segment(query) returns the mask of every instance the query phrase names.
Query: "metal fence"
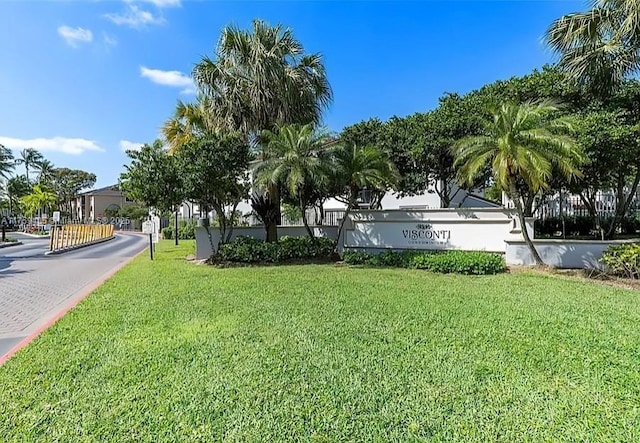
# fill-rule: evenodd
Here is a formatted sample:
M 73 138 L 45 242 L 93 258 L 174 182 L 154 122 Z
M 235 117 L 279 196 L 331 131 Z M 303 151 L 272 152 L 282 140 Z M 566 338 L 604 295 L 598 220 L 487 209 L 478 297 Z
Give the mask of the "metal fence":
M 555 195 L 536 200 L 533 206 L 533 214 L 536 219 L 544 219 L 563 216 L 567 217 L 584 216 L 589 216 L 590 214 L 587 207 L 578 195 L 567 193 L 559 193 Z M 599 191 L 595 197 L 596 209 L 599 216 L 604 218 L 614 216 L 616 211 L 616 201 L 614 193 L 610 191 Z M 640 215 L 640 190 L 634 197 L 629 207 L 628 215 Z M 507 201 L 505 205 L 507 208 L 514 209 L 513 201 Z

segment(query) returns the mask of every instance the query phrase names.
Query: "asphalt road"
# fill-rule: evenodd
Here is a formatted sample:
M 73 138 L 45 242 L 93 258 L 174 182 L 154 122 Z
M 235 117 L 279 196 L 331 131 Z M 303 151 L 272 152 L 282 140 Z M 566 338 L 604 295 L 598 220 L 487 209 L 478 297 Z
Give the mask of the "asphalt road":
M 42 239 L 11 233 L 12 237 L 18 238 L 24 245 L 0 248 L 0 357 L 25 337 L 49 320 L 70 300 L 84 293 L 88 287 L 100 279 L 124 261 L 140 252 L 148 245 L 146 236 L 135 234 L 118 233 L 114 239 L 104 243 L 57 255 L 44 256 L 48 246 L 48 238 Z

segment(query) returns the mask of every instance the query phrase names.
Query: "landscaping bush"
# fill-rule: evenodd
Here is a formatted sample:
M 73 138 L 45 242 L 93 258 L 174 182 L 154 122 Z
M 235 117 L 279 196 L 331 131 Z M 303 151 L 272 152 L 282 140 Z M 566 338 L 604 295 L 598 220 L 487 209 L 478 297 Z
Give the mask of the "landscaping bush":
M 624 218 L 621 222 L 621 230 L 622 234 L 632 235 L 637 233 L 640 229 L 640 217 L 630 217 L 628 218 Z
M 161 230 L 162 238 L 165 239 L 172 239 L 173 237 L 173 231 L 174 231 L 172 226 L 167 226 L 169 227 L 166 227 Z
M 420 263 L 424 268 L 434 272 L 445 273 L 451 273 L 477 275 L 483 275 L 496 274 L 505 271 L 506 267 L 503 257 L 498 254 L 475 251 L 447 251 L 447 252 L 428 255 L 424 261 Z
M 178 230 L 178 238 L 181 240 L 191 240 L 195 239 L 195 225 L 192 223 L 188 223 L 180 222 Z M 175 230 L 173 223 L 172 225 L 166 227 L 161 230 L 163 239 L 173 239 Z
M 620 276 L 637 280 L 640 276 L 640 244 L 636 243 L 626 243 L 628 244 L 611 245 L 603 254 L 600 261 L 605 264 L 607 271 L 614 275 Z
M 195 226 L 193 223 L 189 223 L 179 227 L 178 231 L 179 233 L 179 239 L 184 240 L 191 240 L 195 239 Z
M 401 252 L 385 251 L 379 254 L 372 254 L 360 251 L 345 251 L 343 258 L 346 264 L 391 267 L 397 267 L 429 270 L 435 272 L 480 275 L 495 274 L 506 271 L 506 266 L 503 258 L 500 254 L 477 251 L 432 251 L 428 252 L 422 251 L 405 251 Z
M 564 221 L 564 232 L 566 236 L 588 236 L 592 234 L 595 229 L 596 223 L 595 218 L 588 216 L 577 216 L 573 217 L 550 217 L 543 220 L 535 220 L 534 225 L 534 230 L 536 237 L 547 237 L 562 236 L 563 232 L 563 219 Z
M 295 237 L 283 236 L 278 243 L 268 243 L 252 237 L 239 236 L 233 242 L 222 245 L 215 257 L 219 261 L 243 263 L 274 263 L 301 260 L 328 260 L 332 257 L 335 244 L 333 240 L 324 238 Z

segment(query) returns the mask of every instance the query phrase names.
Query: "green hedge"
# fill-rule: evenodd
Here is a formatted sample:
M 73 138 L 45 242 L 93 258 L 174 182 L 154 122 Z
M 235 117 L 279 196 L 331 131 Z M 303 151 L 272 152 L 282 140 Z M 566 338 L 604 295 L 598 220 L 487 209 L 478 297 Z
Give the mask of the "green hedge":
M 626 243 L 628 244 L 611 245 L 603 254 L 600 261 L 605 264 L 607 269 L 611 274 L 633 279 L 640 279 L 640 244 L 636 243 Z
M 217 261 L 241 263 L 275 263 L 302 260 L 332 260 L 335 243 L 332 239 L 318 237 L 313 240 L 309 237 L 295 237 L 285 236 L 281 237 L 278 243 L 269 243 L 251 237 L 239 236 L 232 242 L 222 245 L 214 257 Z
M 344 251 L 343 258 L 346 264 L 421 269 L 442 273 L 453 273 L 473 275 L 484 275 L 501 273 L 506 270 L 504 258 L 500 254 L 475 251 L 405 251 L 401 252 L 385 251 L 379 254 L 372 254 L 360 251 Z
M 191 240 L 195 239 L 195 225 L 191 223 L 181 224 L 178 230 L 179 235 L 179 239 L 184 240 Z M 173 239 L 175 230 L 173 225 L 171 225 L 162 229 L 162 239 Z

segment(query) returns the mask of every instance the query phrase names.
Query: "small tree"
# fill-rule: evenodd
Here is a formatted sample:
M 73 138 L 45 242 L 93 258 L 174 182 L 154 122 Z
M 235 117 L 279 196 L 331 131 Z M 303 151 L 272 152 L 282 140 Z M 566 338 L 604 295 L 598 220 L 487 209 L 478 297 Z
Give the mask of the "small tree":
M 454 148 L 454 152 L 461 182 L 470 183 L 490 164 L 495 185 L 508 194 L 515 204 L 525 241 L 537 265 L 544 265 L 543 261 L 535 248 L 526 228 L 522 197 L 518 189 L 518 182 L 522 181 L 535 193 L 542 189 L 547 188 L 554 165 L 567 179 L 580 174 L 576 166 L 583 161 L 583 155 L 575 140 L 557 132 L 572 128 L 569 118 L 550 119 L 549 115 L 558 109 L 557 105 L 547 101 L 536 103 L 527 103 L 520 105 L 506 102 L 493 112 L 493 120 L 487 121 L 484 135 L 465 138 L 457 142 Z
M 328 179 L 325 165 L 322 160 L 321 153 L 330 141 L 326 134 L 316 131 L 312 124 L 306 125 L 289 125 L 281 127 L 277 132 L 268 134 L 269 142 L 266 159 L 258 163 L 255 169 L 256 183 L 265 187 L 269 185 L 280 187 L 285 190 L 301 211 L 303 223 L 310 238 L 315 238 L 307 219 L 306 210 L 314 205 L 317 198 L 315 190 L 322 187 Z
M 64 167 L 62 168 L 56 168 L 53 170 L 52 185 L 53 190 L 56 194 L 61 207 L 65 212 L 71 212 L 70 202 L 80 191 L 91 188 L 95 185 L 97 178 L 95 174 L 81 170 L 72 169 Z
M 358 207 L 358 201 L 361 191 L 367 190 L 384 192 L 395 185 L 399 179 L 399 175 L 394 165 L 385 152 L 375 146 L 358 146 L 354 144 L 349 146 L 338 145 L 332 149 L 332 179 L 335 198 L 346 205 L 345 213 L 338 228 L 338 241 L 341 235 L 345 222 L 350 211 Z
M 152 145 L 145 144 L 139 151 L 127 150 L 127 154 L 131 160 L 131 165 L 125 166 L 126 170 L 120 177 L 120 186 L 130 198 L 161 211 L 177 211 L 178 205 L 182 203 L 184 197 L 182 175 L 176 158 L 168 154 L 160 140 L 156 140 Z M 176 244 L 178 243 L 176 234 Z
M 175 155 L 179 164 L 180 171 L 183 176 L 185 196 L 188 200 L 197 202 L 207 212 L 211 207 L 215 212 L 220 232 L 220 244 L 229 242 L 233 231 L 233 220 L 237 206 L 243 199 L 247 198 L 249 187 L 248 167 L 250 155 L 249 148 L 245 138 L 236 134 L 225 135 L 219 134 L 211 134 L 190 141 L 180 146 Z M 212 242 L 208 223 L 204 223 L 211 242 Z
M 57 199 L 54 193 L 40 187 L 40 185 L 34 185 L 30 193 L 21 198 L 26 214 L 30 217 L 34 215 L 38 211 L 42 209 L 48 211 L 54 208 Z

